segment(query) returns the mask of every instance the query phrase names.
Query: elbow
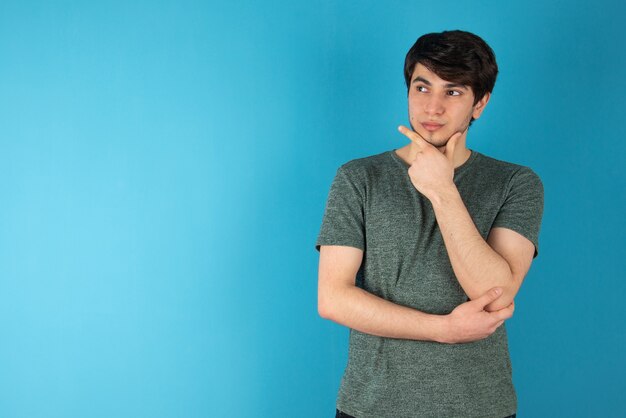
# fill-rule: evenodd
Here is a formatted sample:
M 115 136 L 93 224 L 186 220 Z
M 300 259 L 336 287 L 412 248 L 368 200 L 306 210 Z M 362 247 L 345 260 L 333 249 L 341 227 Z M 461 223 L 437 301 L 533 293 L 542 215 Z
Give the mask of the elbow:
M 500 272 L 489 281 L 490 285 L 487 287 L 482 287 L 479 289 L 474 289 L 475 294 L 471 298 L 472 300 L 480 297 L 489 291 L 493 288 L 498 287 L 502 288 L 502 294 L 496 299 L 484 307 L 484 311 L 492 312 L 506 308 L 512 304 L 519 288 L 517 282 L 508 265 L 500 271 Z
M 318 314 L 321 318 L 326 319 L 330 319 L 330 315 L 331 315 L 328 307 L 324 304 L 318 299 Z
M 492 312 L 500 310 L 508 307 L 514 302 L 515 292 L 511 291 L 509 287 L 499 286 L 503 288 L 503 293 L 495 300 L 484 307 L 484 310 L 488 312 Z
M 329 305 L 322 305 L 318 303 L 318 314 L 321 318 L 335 322 L 339 322 L 336 308 L 333 307 Z
M 341 287 L 334 286 L 327 288 L 323 287 L 318 290 L 318 313 L 320 317 L 336 322 L 339 322 L 341 316 L 340 312 L 341 302 L 346 294 Z
M 512 304 L 517 293 L 519 288 L 516 283 L 514 279 L 510 277 L 507 283 L 503 285 L 498 285 L 498 287 L 501 287 L 503 291 L 501 295 L 497 299 L 485 306 L 484 310 L 491 312 L 503 309 L 508 307 Z
M 322 318 L 332 320 L 334 316 L 333 313 L 332 304 L 328 301 L 328 297 L 320 290 L 318 293 L 318 315 Z

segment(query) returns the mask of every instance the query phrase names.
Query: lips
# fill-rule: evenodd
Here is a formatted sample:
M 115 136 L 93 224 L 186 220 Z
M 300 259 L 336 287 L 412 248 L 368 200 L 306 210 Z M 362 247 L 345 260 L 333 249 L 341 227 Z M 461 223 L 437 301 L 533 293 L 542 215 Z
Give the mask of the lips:
M 434 131 L 442 127 L 443 126 L 442 124 L 432 123 L 427 122 L 425 123 L 421 123 L 424 128 L 429 131 Z

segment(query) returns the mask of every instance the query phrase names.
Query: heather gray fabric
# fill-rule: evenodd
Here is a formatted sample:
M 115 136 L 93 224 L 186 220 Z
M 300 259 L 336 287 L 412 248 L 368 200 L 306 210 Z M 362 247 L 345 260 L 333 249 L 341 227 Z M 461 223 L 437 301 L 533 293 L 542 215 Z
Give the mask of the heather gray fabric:
M 339 168 L 330 190 L 316 248 L 322 245 L 346 245 L 364 250 L 364 258 L 357 276 L 357 285 L 370 292 L 393 302 L 433 314 L 447 314 L 468 299 L 455 277 L 430 201 L 414 188 L 407 173 L 408 165 L 392 150 L 377 155 L 350 161 Z M 411 417 L 461 417 L 500 418 L 516 413 L 517 404 L 508 349 L 506 329 L 504 325 L 488 338 L 467 344 L 452 344 L 384 338 L 350 330 L 348 365 L 344 373 L 337 401 L 337 408 L 358 418 Z M 538 176 L 529 168 L 497 160 L 472 150 L 469 160 L 455 170 L 454 181 L 480 234 L 486 239 L 491 228 L 498 226 L 514 230 L 526 237 L 535 245 L 537 255 L 539 230 L 543 208 L 543 186 Z

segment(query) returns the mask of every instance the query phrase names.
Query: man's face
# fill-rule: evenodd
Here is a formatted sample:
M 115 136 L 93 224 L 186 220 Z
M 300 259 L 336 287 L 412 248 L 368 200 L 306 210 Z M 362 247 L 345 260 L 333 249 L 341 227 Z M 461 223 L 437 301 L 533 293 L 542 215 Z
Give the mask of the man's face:
M 472 118 L 478 119 L 484 108 L 489 98 L 489 93 L 473 106 L 474 95 L 470 87 L 450 82 L 442 79 L 418 62 L 413 72 L 409 89 L 408 98 L 409 117 L 412 128 L 426 140 L 436 147 L 442 147 L 446 145 L 451 136 L 457 132 L 465 132 Z

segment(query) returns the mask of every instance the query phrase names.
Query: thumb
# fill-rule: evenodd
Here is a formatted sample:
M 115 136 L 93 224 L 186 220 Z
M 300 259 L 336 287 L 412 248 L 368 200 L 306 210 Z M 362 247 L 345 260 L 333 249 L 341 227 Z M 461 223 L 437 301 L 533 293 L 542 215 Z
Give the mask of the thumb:
M 454 163 L 454 153 L 459 140 L 462 135 L 461 133 L 456 133 L 449 139 L 447 143 L 445 148 L 444 155 L 448 158 L 450 162 Z
M 502 295 L 502 288 L 498 287 L 495 287 L 491 289 L 486 293 L 477 299 L 473 300 L 482 308 L 484 308 L 484 307 L 498 298 Z

